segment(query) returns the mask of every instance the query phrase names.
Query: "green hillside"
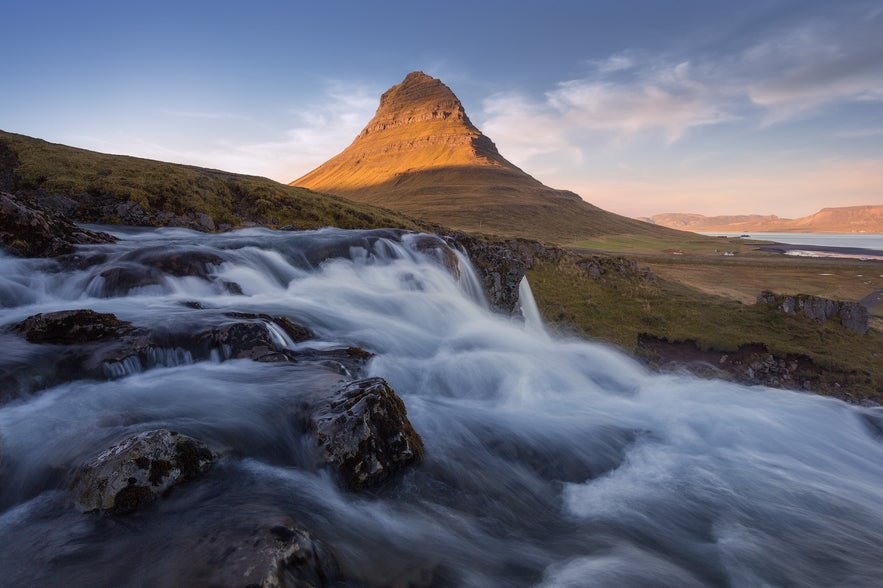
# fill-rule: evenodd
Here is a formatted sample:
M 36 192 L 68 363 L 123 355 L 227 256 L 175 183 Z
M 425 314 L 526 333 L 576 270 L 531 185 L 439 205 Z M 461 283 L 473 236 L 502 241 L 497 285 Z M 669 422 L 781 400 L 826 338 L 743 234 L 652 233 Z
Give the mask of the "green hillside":
M 293 226 L 304 229 L 332 226 L 344 228 L 376 228 L 383 227 L 416 228 L 414 222 L 401 214 L 296 187 L 289 186 L 264 178 L 125 156 L 103 154 L 0 131 L 0 190 L 36 199 L 44 206 L 60 211 L 80 222 L 111 223 L 154 226 L 167 225 L 186 226 L 203 230 L 223 229 L 257 224 L 274 228 Z

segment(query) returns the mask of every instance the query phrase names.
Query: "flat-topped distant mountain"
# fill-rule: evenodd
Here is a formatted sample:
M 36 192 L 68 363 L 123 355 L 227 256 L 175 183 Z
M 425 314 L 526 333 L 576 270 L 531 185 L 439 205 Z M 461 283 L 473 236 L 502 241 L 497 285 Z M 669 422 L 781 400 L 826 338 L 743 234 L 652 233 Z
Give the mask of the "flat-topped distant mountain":
M 576 193 L 549 188 L 504 158 L 491 140 L 472 124 L 459 100 L 444 83 L 421 72 L 412 72 L 382 95 L 375 116 L 344 151 L 290 184 L 384 207 L 458 229 L 549 240 L 564 243 L 602 234 L 643 234 L 676 235 L 670 231 L 602 210 L 584 201 Z
M 758 215 L 706 216 L 698 214 L 670 213 L 654 215 L 649 219 L 657 225 L 682 230 L 708 232 L 716 231 L 725 232 L 808 232 L 831 233 L 883 233 L 883 205 L 868 205 L 864 206 L 837 207 L 825 208 L 811 215 L 796 219 L 781 218 L 774 215 Z

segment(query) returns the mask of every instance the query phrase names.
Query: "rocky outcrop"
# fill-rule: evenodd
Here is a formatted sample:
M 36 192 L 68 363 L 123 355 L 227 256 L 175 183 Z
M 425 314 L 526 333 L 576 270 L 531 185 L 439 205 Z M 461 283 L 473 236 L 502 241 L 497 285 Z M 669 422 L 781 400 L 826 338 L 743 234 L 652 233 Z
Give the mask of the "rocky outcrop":
M 454 246 L 458 245 L 465 250 L 482 283 L 489 303 L 493 309 L 511 315 L 518 307 L 520 282 L 524 277 L 527 265 L 507 245 L 489 242 L 463 235 L 458 238 L 453 239 Z
M 842 326 L 859 334 L 865 334 L 868 329 L 868 310 L 858 302 L 849 302 L 837 301 L 809 295 L 777 295 L 768 291 L 763 291 L 757 298 L 757 303 L 774 307 L 788 314 L 800 313 L 810 320 L 821 323 L 833 318 L 838 318 Z
M 639 279 L 655 282 L 658 278 L 647 268 L 640 268 L 635 260 L 619 257 L 595 256 L 589 257 L 580 257 L 575 263 L 576 267 L 583 271 L 593 280 L 598 281 L 603 279 L 603 276 L 609 272 L 615 272 L 624 277 L 641 278 Z
M 117 240 L 110 235 L 81 228 L 62 216 L 48 212 L 34 204 L 26 202 L 9 193 L 0 193 L 0 245 L 9 254 L 25 257 L 52 257 L 72 252 L 76 245 L 85 244 L 111 243 Z
M 351 382 L 318 404 L 312 412 L 309 425 L 318 447 L 320 463 L 330 465 L 335 469 L 344 485 L 352 491 L 375 486 L 408 467 L 421 462 L 423 454 L 423 442 L 409 422 L 404 404 L 382 378 L 370 378 Z
M 137 434 L 122 441 L 99 454 L 81 467 L 75 475 L 73 483 L 73 494 L 78 507 L 84 512 L 101 511 L 119 514 L 139 509 L 160 497 L 177 485 L 197 477 L 208 469 L 214 460 L 213 454 L 205 445 L 193 438 L 163 429 L 158 429 Z
M 770 387 L 809 391 L 839 398 L 854 403 L 861 402 L 865 398 L 853 396 L 840 382 L 847 382 L 863 375 L 853 372 L 845 373 L 820 366 L 807 356 L 798 354 L 790 354 L 782 356 L 772 354 L 764 343 L 747 343 L 739 346 L 735 352 L 702 347 L 694 340 L 671 340 L 642 332 L 638 337 L 637 344 L 638 355 L 653 367 L 668 371 L 685 370 L 700 376 L 726 379 L 749 385 L 764 385 Z

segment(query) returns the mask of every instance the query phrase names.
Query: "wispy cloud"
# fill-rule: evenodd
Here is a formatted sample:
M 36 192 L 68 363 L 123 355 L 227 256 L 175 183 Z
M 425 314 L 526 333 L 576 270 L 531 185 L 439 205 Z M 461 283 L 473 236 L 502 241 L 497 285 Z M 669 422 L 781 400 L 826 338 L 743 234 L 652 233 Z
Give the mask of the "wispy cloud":
M 738 74 L 746 83 L 751 101 L 765 109 L 763 122 L 770 124 L 812 115 L 828 106 L 846 102 L 867 101 L 883 101 L 883 36 L 877 26 L 860 19 L 837 21 L 819 21 L 803 25 L 756 43 L 743 52 Z
M 883 102 L 883 36 L 879 30 L 879 13 L 843 10 L 794 20 L 791 24 L 763 30 L 726 52 L 693 52 L 686 58 L 681 54 L 651 54 L 634 49 L 589 61 L 590 68 L 583 77 L 562 81 L 539 97 L 512 93 L 494 95 L 487 99 L 478 122 L 494 133 L 503 153 L 522 166 L 531 166 L 534 160 L 558 152 L 578 153 L 587 148 L 626 148 L 636 142 L 672 145 L 690 136 L 695 130 L 740 120 L 743 131 L 762 129 L 793 120 L 810 118 L 844 106 L 861 102 Z M 877 135 L 869 130 L 858 136 Z
M 175 143 L 124 134 L 100 140 L 86 137 L 78 138 L 78 144 L 99 150 L 222 169 L 234 172 L 264 176 L 287 183 L 306 173 L 346 147 L 371 117 L 376 109 L 380 89 L 335 81 L 329 81 L 321 98 L 312 104 L 292 108 L 285 114 L 290 124 L 276 128 L 263 124 L 258 135 L 262 140 L 245 140 L 231 127 L 219 126 L 214 133 L 206 132 L 199 136 L 209 137 L 203 145 L 185 147 L 179 146 L 169 147 Z M 223 113 L 165 110 L 162 114 L 199 121 L 212 121 L 222 119 L 249 119 Z

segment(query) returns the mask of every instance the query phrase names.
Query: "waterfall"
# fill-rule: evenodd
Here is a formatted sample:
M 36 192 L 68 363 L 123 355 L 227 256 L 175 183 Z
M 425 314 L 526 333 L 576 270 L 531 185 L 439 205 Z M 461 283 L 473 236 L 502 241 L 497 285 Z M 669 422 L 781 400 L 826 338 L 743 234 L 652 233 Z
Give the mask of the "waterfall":
M 10 333 L 1 333 L 0 382 L 27 382 L 27 390 L 0 407 L 0 585 L 174 585 L 190 550 L 208 530 L 277 513 L 297 521 L 335 552 L 343 575 L 355 586 L 644 586 L 875 585 L 883 575 L 883 455 L 881 411 L 818 396 L 677 375 L 657 375 L 609 346 L 546 335 L 527 281 L 520 286 L 522 322 L 489 311 L 467 259 L 436 238 L 397 231 L 342 231 L 277 232 L 256 228 L 211 236 L 178 229 L 124 230 L 118 244 L 81 247 L 74 258 L 24 261 L 0 256 L 0 325 L 11 325 L 38 313 L 87 308 L 167 336 L 169 346 L 145 351 L 144 360 L 107 364 L 105 377 L 60 377 L 55 345 L 30 344 Z M 305 455 L 304 438 L 292 426 L 292 408 L 301 394 L 323 392 L 343 377 L 301 361 L 268 363 L 233 357 L 232 350 L 181 348 L 182 333 L 202 332 L 234 320 L 259 322 L 277 351 L 360 348 L 372 353 L 362 375 L 384 377 L 405 403 L 409 418 L 426 445 L 424 463 L 370 494 L 346 493 Z M 121 520 L 80 513 L 72 507 L 67 483 L 75 468 L 127 433 L 166 427 L 202 440 L 222 457 L 208 476 L 170 493 L 158 506 Z M 264 317 L 283 317 L 312 331 L 313 339 L 294 343 L 279 324 Z

